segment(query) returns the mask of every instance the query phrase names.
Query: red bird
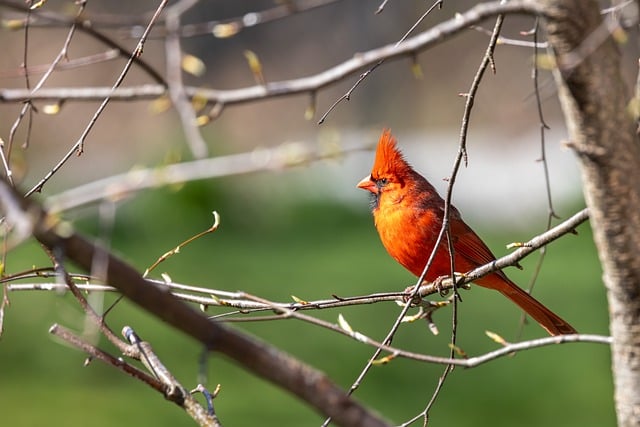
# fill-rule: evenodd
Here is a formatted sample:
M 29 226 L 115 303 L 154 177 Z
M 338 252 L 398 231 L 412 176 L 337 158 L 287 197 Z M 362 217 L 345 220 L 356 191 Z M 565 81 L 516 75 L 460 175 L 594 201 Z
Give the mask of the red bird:
M 379 141 L 371 174 L 359 182 L 357 186 L 372 193 L 372 209 L 375 225 L 384 246 L 391 256 L 414 275 L 420 276 L 433 249 L 442 226 L 445 202 L 430 183 L 409 165 L 397 147 L 396 142 L 390 131 L 384 130 Z M 551 335 L 571 334 L 576 333 L 575 329 L 515 284 L 501 270 L 474 281 L 478 285 L 499 291 L 532 317 Z M 452 206 L 450 212 L 450 230 L 453 241 L 455 267 L 457 271 L 467 272 L 496 259 L 491 251 L 475 232 L 463 221 L 459 212 Z M 429 282 L 443 276 L 451 276 L 450 257 L 446 238 L 441 243 L 425 278 Z

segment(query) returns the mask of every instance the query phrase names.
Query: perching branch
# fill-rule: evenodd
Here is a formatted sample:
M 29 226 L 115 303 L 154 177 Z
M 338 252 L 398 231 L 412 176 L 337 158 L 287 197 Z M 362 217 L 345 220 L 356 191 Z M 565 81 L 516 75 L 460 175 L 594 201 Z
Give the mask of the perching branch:
M 329 299 L 295 302 L 271 302 L 267 304 L 247 299 L 245 292 L 232 292 L 176 283 L 147 279 L 147 281 L 158 287 L 165 287 L 176 297 L 184 301 L 198 304 L 204 307 L 217 307 L 234 308 L 245 313 L 250 312 L 271 310 L 275 307 L 288 310 L 297 311 L 337 308 L 348 306 L 389 302 L 403 302 L 413 294 L 405 292 L 391 292 L 349 297 L 337 296 Z M 511 253 L 457 278 L 457 285 L 469 283 L 488 274 L 507 267 L 516 265 L 527 256 L 565 235 L 574 233 L 576 228 L 588 219 L 588 209 L 583 209 L 558 225 L 524 243 L 516 244 L 519 248 Z M 66 285 L 58 283 L 39 283 L 19 284 L 14 283 L 6 285 L 7 292 L 32 291 L 62 291 Z M 57 276 L 56 271 L 42 269 L 35 272 L 23 272 L 4 278 L 0 283 L 13 282 L 37 277 L 44 278 Z M 437 294 L 442 290 L 452 289 L 453 285 L 451 279 L 445 279 L 437 286 L 427 283 L 420 286 L 419 297 Z M 89 284 L 75 284 L 79 290 L 105 292 L 116 291 L 117 288 L 101 284 L 91 283 Z M 78 279 L 94 282 L 98 279 L 79 275 Z
M 230 292 L 170 283 L 147 281 L 156 284 L 157 288 L 165 287 L 171 290 L 176 297 L 206 306 L 232 307 L 240 310 L 244 313 L 260 311 L 274 311 L 278 314 L 269 317 L 269 320 L 293 318 L 345 335 L 357 341 L 374 347 L 377 351 L 376 357 L 372 359 L 372 364 L 387 363 L 396 356 L 422 362 L 469 367 L 474 367 L 517 351 L 521 351 L 548 345 L 572 342 L 612 343 L 610 337 L 606 337 L 584 334 L 570 336 L 552 337 L 517 343 L 505 343 L 503 348 L 479 356 L 463 359 L 457 359 L 453 357 L 442 357 L 406 351 L 375 340 L 359 332 L 303 314 L 300 311 L 341 307 L 351 305 L 368 304 L 389 301 L 401 303 L 412 295 L 408 293 L 389 293 L 347 298 L 337 297 L 331 300 L 285 303 L 272 302 L 241 292 Z M 520 245 L 520 249 L 487 265 L 481 267 L 458 279 L 457 286 L 510 265 L 515 265 L 527 255 L 560 237 L 574 231 L 576 227 L 589 217 L 586 208 L 548 231 Z M 31 290 L 52 290 L 61 289 L 64 285 L 56 284 L 34 284 L 24 285 L 14 284 L 7 286 L 8 291 Z M 453 282 L 449 279 L 444 281 L 438 286 L 428 284 L 420 287 L 420 294 L 424 296 L 439 293 L 443 289 L 452 289 Z M 107 291 L 116 289 L 100 285 L 76 285 L 79 290 Z M 213 297 L 197 296 L 175 292 L 179 290 L 187 290 L 196 294 L 213 295 Z M 377 359 L 382 350 L 390 354 L 382 359 Z M 260 319 L 247 318 L 248 321 L 256 321 Z

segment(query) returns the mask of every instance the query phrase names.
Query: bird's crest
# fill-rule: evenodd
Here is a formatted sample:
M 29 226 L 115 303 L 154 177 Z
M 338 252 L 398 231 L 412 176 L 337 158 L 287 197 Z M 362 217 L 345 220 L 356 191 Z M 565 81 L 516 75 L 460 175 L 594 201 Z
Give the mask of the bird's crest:
M 377 148 L 374 164 L 372 168 L 372 176 L 378 179 L 383 177 L 396 176 L 400 178 L 405 176 L 411 171 L 411 167 L 407 162 L 398 147 L 396 140 L 389 129 L 385 129 L 380 137 Z

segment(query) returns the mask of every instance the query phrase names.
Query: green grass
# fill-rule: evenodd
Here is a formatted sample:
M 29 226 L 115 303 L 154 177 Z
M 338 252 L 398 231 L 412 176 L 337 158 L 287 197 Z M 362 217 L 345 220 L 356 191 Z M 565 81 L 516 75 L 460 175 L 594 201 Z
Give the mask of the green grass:
M 299 206 L 265 207 L 249 198 L 238 203 L 204 185 L 190 185 L 181 192 L 157 191 L 119 209 L 112 244 L 120 255 L 142 270 L 177 243 L 209 226 L 213 208 L 222 214 L 222 228 L 187 247 L 181 253 L 161 265 L 155 273 L 168 272 L 174 281 L 233 291 L 240 289 L 272 300 L 289 301 L 293 295 L 306 300 L 402 289 L 414 279 L 386 255 L 363 208 L 362 216 L 340 206 L 316 203 Z M 83 329 L 83 317 L 72 298 L 51 293 L 26 292 L 10 294 L 11 306 L 5 314 L 5 330 L 0 345 L 0 406 L 3 424 L 31 426 L 49 424 L 71 426 L 153 425 L 158 426 L 191 425 L 191 421 L 181 410 L 151 390 L 98 361 L 83 368 L 84 355 L 49 337 L 47 329 L 56 322 L 75 330 Z M 614 425 L 609 349 L 596 344 L 568 344 L 524 352 L 472 369 L 456 369 L 449 378 L 432 411 L 430 425 L 481 426 Z M 582 225 L 578 236 L 567 236 L 551 246 L 535 294 L 582 332 L 608 333 L 605 294 L 588 226 Z M 216 400 L 216 410 L 224 425 L 318 426 L 322 418 L 298 400 L 251 375 L 219 355 L 213 354 L 208 361 L 209 385 L 222 384 L 222 392 Z M 269 322 L 234 325 L 326 372 L 338 384 L 348 388 L 374 349 L 334 333 L 292 320 Z M 430 398 L 443 367 L 398 359 L 373 369 L 354 396 L 396 423 L 402 422 L 420 412 Z M 512 340 L 518 328 L 519 313 L 513 305 L 496 293 L 476 287 L 463 293 L 460 315 L 459 346 L 473 356 L 499 347 L 484 336 L 484 330 L 493 330 Z M 150 342 L 162 360 L 187 387 L 195 386 L 201 346 L 125 302 L 116 308 L 109 320 L 116 331 L 128 324 Z M 341 312 L 355 329 L 381 340 L 400 309 L 394 304 L 387 303 L 310 313 L 334 322 Z M 442 334 L 434 338 L 422 322 L 402 325 L 393 345 L 429 354 L 446 355 L 451 311 L 443 308 L 435 317 Z M 47 263 L 36 245 L 25 245 L 9 255 L 9 272 Z M 524 261 L 525 272 L 509 269 L 508 274 L 519 283 L 527 283 L 536 257 Z M 502 244 L 515 238 L 505 231 L 488 241 L 498 254 Z M 543 330 L 532 324 L 525 328 L 525 338 L 545 336 Z M 82 220 L 77 227 L 92 234 L 97 228 L 93 220 Z M 100 347 L 113 350 L 102 338 Z

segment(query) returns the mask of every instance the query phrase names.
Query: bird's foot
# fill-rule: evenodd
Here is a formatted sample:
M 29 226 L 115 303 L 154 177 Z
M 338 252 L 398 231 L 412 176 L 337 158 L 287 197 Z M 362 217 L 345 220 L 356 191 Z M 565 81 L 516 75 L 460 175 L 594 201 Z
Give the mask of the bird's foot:
M 453 282 L 450 276 L 444 275 L 445 276 L 440 276 L 431 282 L 424 281 L 419 285 L 421 289 L 416 292 L 416 287 L 415 285 L 407 287 L 404 291 L 403 303 L 405 303 L 411 299 L 412 306 L 416 306 L 420 304 L 424 296 L 432 294 L 437 292 L 443 298 L 448 296 L 450 291 L 453 287 Z M 455 277 L 457 282 L 458 281 L 466 276 L 464 274 L 456 272 Z M 456 286 L 459 288 L 469 289 L 469 283 Z
M 438 292 L 441 297 L 444 297 L 448 295 L 450 290 L 454 288 L 454 284 L 453 279 L 449 276 L 440 276 L 434 280 L 433 285 Z M 465 274 L 456 272 L 454 274 L 456 283 L 465 278 Z M 462 284 L 456 284 L 455 288 L 457 288 L 469 289 L 470 287 L 468 283 Z M 459 294 L 458 294 L 456 289 L 455 293 L 459 299 Z
M 422 297 L 419 290 L 416 293 L 416 285 L 414 285 L 407 287 L 404 291 L 403 302 L 406 303 L 410 300 L 411 300 L 411 306 L 417 306 L 421 305 L 422 301 Z
M 443 297 L 447 296 L 449 292 L 449 288 L 445 287 L 443 282 L 451 278 L 448 276 L 439 276 L 439 277 L 435 279 L 432 283 L 432 285 L 437 291 L 441 297 Z

